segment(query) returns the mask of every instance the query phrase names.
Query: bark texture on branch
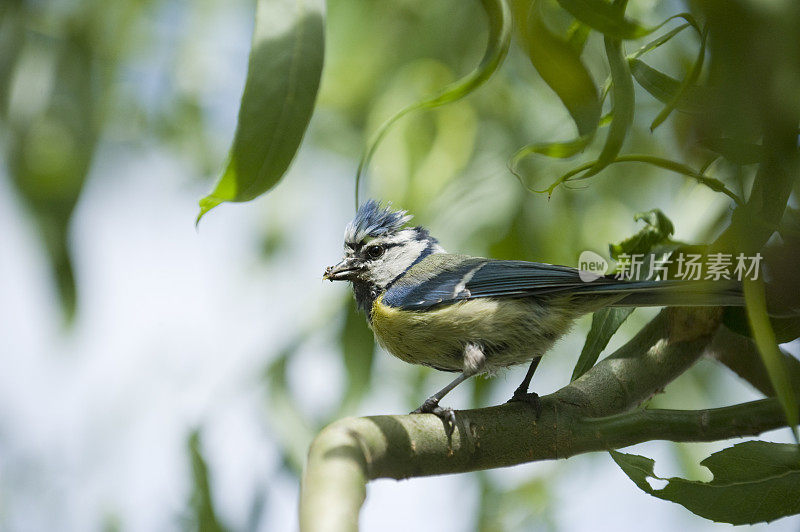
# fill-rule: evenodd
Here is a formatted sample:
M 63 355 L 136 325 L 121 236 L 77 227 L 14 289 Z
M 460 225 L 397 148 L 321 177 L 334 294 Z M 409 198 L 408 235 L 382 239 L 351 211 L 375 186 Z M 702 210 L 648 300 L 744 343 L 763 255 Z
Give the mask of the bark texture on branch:
M 629 412 L 685 371 L 702 355 L 713 339 L 720 323 L 721 310 L 713 308 L 673 308 L 664 310 L 626 344 L 579 379 L 543 399 L 540 419 L 529 405 L 515 403 L 474 410 L 458 411 L 455 431 L 449 439 L 441 421 L 433 415 L 375 416 L 340 420 L 325 428 L 312 443 L 301 489 L 300 522 L 302 531 L 350 531 L 358 529 L 358 513 L 366 494 L 366 481 L 377 478 L 403 478 L 470 471 L 509 466 L 537 460 L 564 458 L 580 453 L 616 448 L 656 439 L 680 441 L 706 441 L 755 434 L 782 426 L 785 422 L 779 405 L 772 399 L 719 409 L 696 411 L 653 410 Z

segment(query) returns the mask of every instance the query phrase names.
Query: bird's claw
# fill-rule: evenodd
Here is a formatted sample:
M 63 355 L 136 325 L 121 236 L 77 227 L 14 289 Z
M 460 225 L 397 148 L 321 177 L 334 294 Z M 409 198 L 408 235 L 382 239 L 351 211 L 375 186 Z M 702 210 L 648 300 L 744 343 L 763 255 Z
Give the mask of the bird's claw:
M 443 408 L 439 406 L 438 401 L 433 398 L 429 398 L 418 408 L 410 413 L 413 414 L 419 414 L 428 413 L 433 414 L 440 418 L 445 425 L 445 429 L 448 437 L 452 436 L 455 426 L 455 413 L 453 409 L 449 407 Z
M 542 409 L 541 402 L 538 394 L 534 392 L 528 392 L 517 389 L 514 393 L 511 399 L 509 399 L 508 403 L 515 402 L 522 402 L 527 403 L 534 407 L 536 414 L 536 420 L 540 417 Z

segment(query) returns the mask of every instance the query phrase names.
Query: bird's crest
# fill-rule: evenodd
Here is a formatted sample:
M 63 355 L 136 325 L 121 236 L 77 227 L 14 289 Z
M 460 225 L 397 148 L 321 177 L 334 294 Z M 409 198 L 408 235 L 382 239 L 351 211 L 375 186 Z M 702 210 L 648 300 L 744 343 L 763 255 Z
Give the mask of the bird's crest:
M 413 217 L 403 210 L 393 210 L 390 203 L 385 206 L 374 200 L 369 200 L 360 206 L 355 217 L 347 226 L 345 230 L 345 242 L 352 243 L 357 243 L 368 237 L 377 237 L 400 229 Z

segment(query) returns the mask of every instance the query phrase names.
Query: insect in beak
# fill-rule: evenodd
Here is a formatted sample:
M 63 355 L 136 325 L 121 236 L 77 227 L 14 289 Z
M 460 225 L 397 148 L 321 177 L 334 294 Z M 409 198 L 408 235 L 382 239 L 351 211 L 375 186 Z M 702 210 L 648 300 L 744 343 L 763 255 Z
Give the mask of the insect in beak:
M 361 268 L 361 266 L 354 258 L 345 258 L 336 265 L 327 267 L 323 275 L 323 280 L 337 281 L 342 280 L 352 280 Z

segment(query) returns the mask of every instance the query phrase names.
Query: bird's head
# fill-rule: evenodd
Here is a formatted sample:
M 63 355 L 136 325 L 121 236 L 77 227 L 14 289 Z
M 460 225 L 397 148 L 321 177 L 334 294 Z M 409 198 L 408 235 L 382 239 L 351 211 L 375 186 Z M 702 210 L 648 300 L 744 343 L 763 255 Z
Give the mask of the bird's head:
M 369 200 L 360 207 L 355 217 L 346 227 L 344 238 L 344 257 L 342 261 L 326 269 L 323 278 L 333 281 L 342 280 L 363 283 L 378 287 L 385 287 L 424 257 L 431 254 L 444 252 L 435 238 L 431 237 L 426 229 L 419 227 L 406 227 L 407 222 L 413 217 L 402 210 L 393 210 L 390 205 L 383 206 L 374 200 Z

